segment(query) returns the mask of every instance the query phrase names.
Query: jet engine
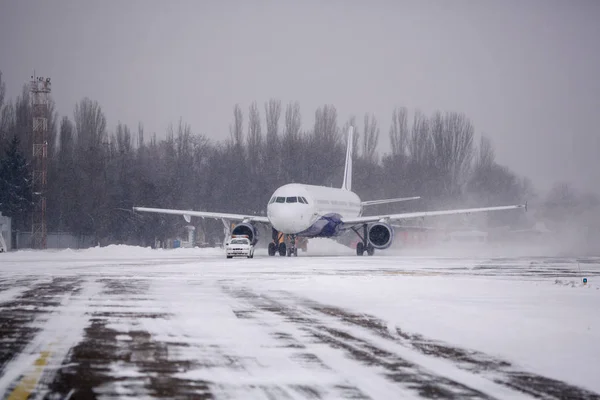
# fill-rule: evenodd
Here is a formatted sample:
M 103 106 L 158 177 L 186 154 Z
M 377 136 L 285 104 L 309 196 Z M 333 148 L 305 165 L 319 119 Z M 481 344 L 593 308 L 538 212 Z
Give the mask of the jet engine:
M 247 235 L 252 245 L 256 244 L 258 240 L 258 232 L 255 226 L 249 223 L 243 222 L 235 226 L 231 232 L 231 236 L 238 235 Z
M 392 242 L 393 242 L 394 232 L 393 228 L 388 224 L 379 222 L 370 226 L 368 230 L 368 239 L 370 243 L 374 248 L 379 249 L 385 249 L 391 246 Z

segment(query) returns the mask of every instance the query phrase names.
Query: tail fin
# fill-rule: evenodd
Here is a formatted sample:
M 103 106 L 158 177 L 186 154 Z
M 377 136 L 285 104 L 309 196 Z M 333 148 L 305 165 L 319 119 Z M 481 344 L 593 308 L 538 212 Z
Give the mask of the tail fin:
M 350 126 L 349 128 L 347 142 L 347 150 L 345 164 L 344 176 L 342 185 L 342 189 L 350 191 L 352 184 L 352 169 L 353 143 L 354 143 L 353 139 L 354 127 Z

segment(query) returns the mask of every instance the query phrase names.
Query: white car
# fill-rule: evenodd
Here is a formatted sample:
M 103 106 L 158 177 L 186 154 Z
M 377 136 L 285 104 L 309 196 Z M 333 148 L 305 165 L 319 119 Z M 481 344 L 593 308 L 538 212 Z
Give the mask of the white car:
M 226 254 L 227 258 L 238 257 L 243 256 L 249 258 L 253 258 L 254 252 L 254 247 L 251 243 L 247 236 L 236 236 L 238 235 L 232 237 L 230 241 L 226 245 Z

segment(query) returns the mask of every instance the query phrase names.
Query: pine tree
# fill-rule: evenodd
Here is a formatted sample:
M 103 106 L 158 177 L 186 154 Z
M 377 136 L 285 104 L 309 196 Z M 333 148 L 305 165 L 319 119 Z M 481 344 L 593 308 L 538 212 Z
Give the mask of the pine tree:
M 0 210 L 3 214 L 13 218 L 13 226 L 17 229 L 21 229 L 25 228 L 25 222 L 33 205 L 31 187 L 31 175 L 25 158 L 19 148 L 19 138 L 14 135 L 0 164 Z

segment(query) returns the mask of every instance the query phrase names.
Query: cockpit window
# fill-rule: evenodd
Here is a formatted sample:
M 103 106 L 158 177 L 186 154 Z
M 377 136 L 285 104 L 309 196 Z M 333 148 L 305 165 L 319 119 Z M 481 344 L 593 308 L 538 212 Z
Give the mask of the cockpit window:
M 289 197 L 272 197 L 269 203 L 269 204 L 276 203 L 298 203 L 309 204 L 305 197 L 297 196 L 291 196 Z

